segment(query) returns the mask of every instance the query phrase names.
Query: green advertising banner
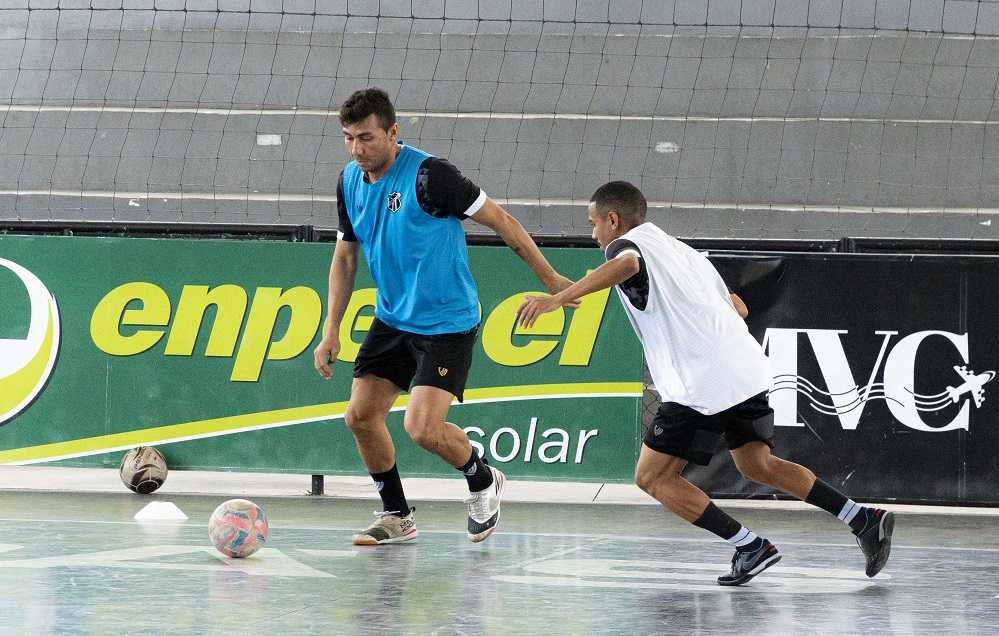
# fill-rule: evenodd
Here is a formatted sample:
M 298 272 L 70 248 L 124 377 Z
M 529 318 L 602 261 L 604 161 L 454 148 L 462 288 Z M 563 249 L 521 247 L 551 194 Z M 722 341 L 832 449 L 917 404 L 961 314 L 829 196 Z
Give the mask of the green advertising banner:
M 331 381 L 323 380 L 313 369 L 312 352 L 324 329 L 327 277 L 333 245 L 320 243 L 31 236 L 0 236 L 0 464 L 58 463 L 73 466 L 117 466 L 123 450 L 139 445 L 157 445 L 173 469 L 236 470 L 341 475 L 366 473 L 342 417 L 349 397 L 352 363 L 374 313 L 374 284 L 363 266 L 341 333 L 343 347 Z M 544 291 L 529 269 L 506 247 L 471 247 L 469 257 L 480 295 L 482 319 L 464 403 L 454 403 L 449 419 L 467 431 L 478 451 L 514 478 L 583 481 L 631 481 L 637 456 L 643 386 L 641 348 L 610 290 L 587 296 L 579 309 L 551 313 L 528 331 L 515 326 L 515 311 L 525 292 Z M 417 447 L 403 431 L 402 414 L 408 394 L 403 394 L 388 420 L 406 476 L 452 476 L 443 461 Z M 603 261 L 598 249 L 551 248 L 543 252 L 556 269 L 574 280 Z

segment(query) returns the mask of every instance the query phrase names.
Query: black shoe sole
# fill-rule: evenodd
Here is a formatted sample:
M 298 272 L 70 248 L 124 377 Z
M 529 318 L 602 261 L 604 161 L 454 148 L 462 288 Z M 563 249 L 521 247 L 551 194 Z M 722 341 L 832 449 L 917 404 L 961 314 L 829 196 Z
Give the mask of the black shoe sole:
M 866 573 L 868 577 L 874 577 L 883 569 L 889 557 L 891 548 L 891 539 L 895 522 L 893 513 L 886 512 L 880 524 L 879 532 L 883 532 L 884 536 L 880 547 L 874 559 L 867 564 Z
M 722 576 L 718 578 L 718 584 L 724 586 L 737 586 L 742 585 L 748 582 L 756 576 L 775 564 L 780 561 L 782 555 L 778 554 L 763 563 L 762 568 L 758 569 L 755 573 L 748 573 L 737 579 L 723 580 Z

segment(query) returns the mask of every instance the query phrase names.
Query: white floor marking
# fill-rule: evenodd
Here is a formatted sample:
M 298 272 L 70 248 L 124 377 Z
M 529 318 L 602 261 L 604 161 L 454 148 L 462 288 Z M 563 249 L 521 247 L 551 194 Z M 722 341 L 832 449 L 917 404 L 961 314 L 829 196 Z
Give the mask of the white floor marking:
M 653 582 L 637 579 L 630 581 L 607 581 L 558 577 L 524 576 L 502 575 L 490 577 L 491 580 L 522 585 L 545 585 L 561 587 L 620 588 L 632 588 L 646 590 L 673 590 L 685 592 L 760 593 L 778 593 L 784 596 L 798 594 L 845 594 L 858 592 L 875 584 L 874 581 L 840 581 L 828 579 L 805 580 L 801 579 L 783 579 L 767 573 L 743 586 L 722 586 L 705 576 L 699 579 L 700 583 L 694 580 L 675 583 Z
M 632 588 L 685 591 L 740 592 L 778 592 L 782 594 L 839 594 L 857 592 L 876 583 L 861 572 L 831 568 L 782 567 L 778 564 L 748 586 L 727 587 L 716 584 L 716 576 L 725 571 L 724 565 L 667 561 L 646 561 L 611 559 L 551 559 L 527 564 L 522 569 L 529 575 L 493 575 L 492 580 L 517 584 L 617 588 Z M 890 579 L 890 575 L 879 575 L 878 580 Z
M 296 551 L 308 554 L 312 556 L 331 558 L 349 558 L 358 556 L 358 552 L 354 550 L 332 550 L 310 549 L 300 549 Z
M 322 578 L 335 578 L 334 575 L 309 567 L 273 548 L 263 548 L 251 557 L 238 559 L 223 556 L 212 547 L 185 545 L 155 545 L 126 549 L 83 553 L 28 559 L 0 560 L 0 570 L 11 569 L 36 569 L 78 567 L 103 567 L 142 570 L 206 571 L 215 572 L 237 571 L 247 575 L 264 577 L 275 576 Z M 218 563 L 182 562 L 167 559 L 202 553 L 217 558 Z
M 519 563 L 513 564 L 506 567 L 509 569 L 517 569 L 521 568 L 525 569 L 534 564 L 577 552 L 580 550 L 598 545 L 602 543 L 607 543 L 610 539 L 599 539 L 584 545 L 580 545 L 552 553 L 545 556 Z

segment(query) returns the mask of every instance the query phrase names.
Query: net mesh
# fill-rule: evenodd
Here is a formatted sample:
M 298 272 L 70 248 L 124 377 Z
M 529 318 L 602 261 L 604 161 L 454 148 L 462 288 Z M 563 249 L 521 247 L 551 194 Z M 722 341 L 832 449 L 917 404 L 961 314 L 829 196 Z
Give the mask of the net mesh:
M 408 143 L 449 159 L 536 234 L 588 236 L 585 204 L 595 187 L 612 178 L 639 184 L 652 204 L 650 218 L 681 237 L 838 238 L 844 236 L 989 238 L 999 203 L 999 135 L 995 111 L 999 76 L 999 2 L 943 0 L 935 3 L 759 0 L 622 1 L 409 0 L 236 0 L 196 3 L 179 0 L 27 0 L 0 5 L 0 219 L 312 224 L 333 227 L 336 176 L 347 160 L 336 110 L 353 90 L 375 84 L 388 90 L 400 114 L 401 137 Z

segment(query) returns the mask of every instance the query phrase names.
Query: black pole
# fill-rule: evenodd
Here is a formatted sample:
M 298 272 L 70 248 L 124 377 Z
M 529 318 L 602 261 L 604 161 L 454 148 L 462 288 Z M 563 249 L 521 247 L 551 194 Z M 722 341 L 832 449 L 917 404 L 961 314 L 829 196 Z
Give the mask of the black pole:
M 312 475 L 312 485 L 310 494 L 314 496 L 324 495 L 324 475 Z

